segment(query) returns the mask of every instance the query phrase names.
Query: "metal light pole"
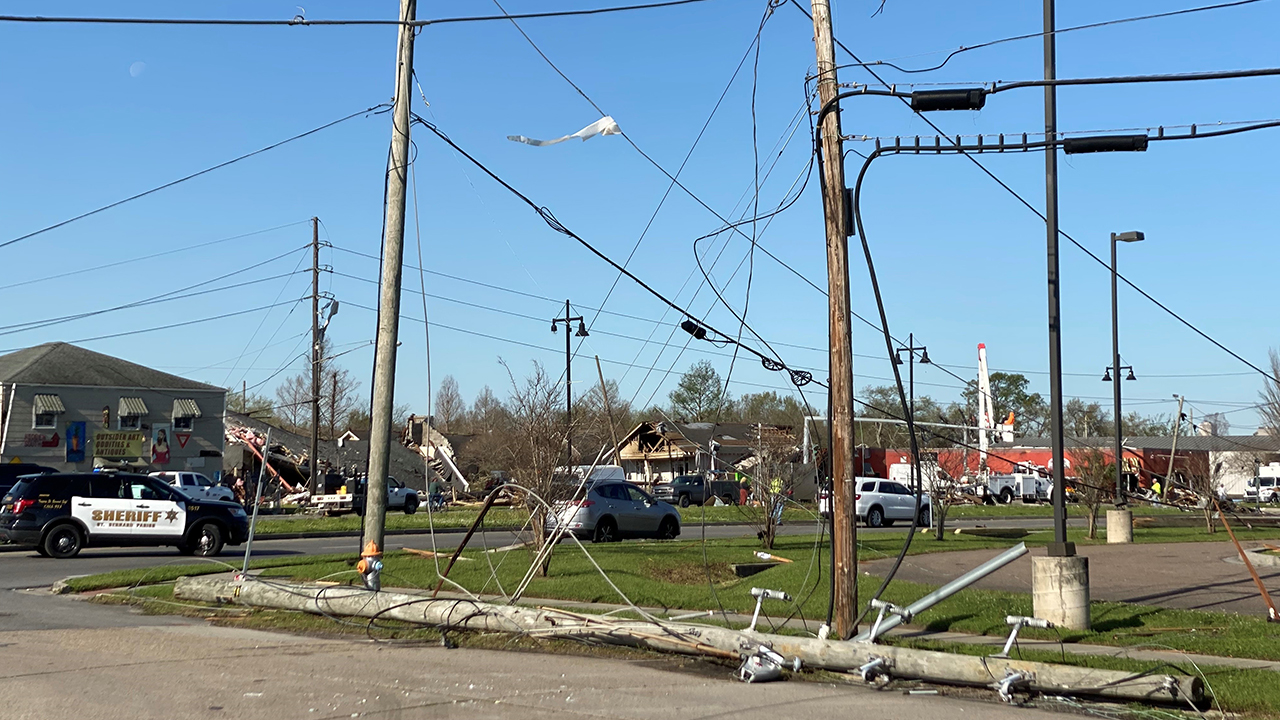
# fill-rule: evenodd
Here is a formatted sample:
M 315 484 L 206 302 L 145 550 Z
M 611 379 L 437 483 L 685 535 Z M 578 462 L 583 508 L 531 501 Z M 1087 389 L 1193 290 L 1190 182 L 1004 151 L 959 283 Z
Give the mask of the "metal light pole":
M 920 354 L 919 363 L 924 364 L 931 364 L 926 346 L 914 346 L 914 340 L 913 333 L 909 333 L 906 346 L 900 347 L 895 350 L 894 363 L 900 365 L 904 363 L 903 353 L 907 353 L 908 375 L 909 380 L 908 385 L 908 412 L 914 421 L 914 365 L 916 361 L 916 353 Z M 913 462 L 917 462 L 918 458 L 913 458 Z
M 566 348 L 565 352 L 566 416 L 566 467 L 570 469 L 573 465 L 572 446 L 572 402 L 571 379 L 571 361 L 572 357 L 570 333 L 571 323 L 577 321 L 579 325 L 575 337 L 588 337 L 589 335 L 582 316 L 571 316 L 570 302 L 566 298 L 566 314 L 564 318 L 553 318 L 551 328 L 552 332 L 556 334 L 558 325 L 563 322 L 566 330 L 565 338 Z
M 1136 242 L 1144 240 L 1144 233 L 1137 231 L 1121 233 L 1111 233 L 1111 302 L 1113 361 L 1111 366 L 1115 371 L 1113 384 L 1115 446 L 1116 482 L 1116 508 L 1123 510 L 1126 505 L 1126 491 L 1123 480 L 1122 411 L 1121 395 L 1120 356 L 1118 336 L 1118 295 L 1117 246 L 1119 242 Z M 1127 380 L 1136 379 L 1130 366 Z

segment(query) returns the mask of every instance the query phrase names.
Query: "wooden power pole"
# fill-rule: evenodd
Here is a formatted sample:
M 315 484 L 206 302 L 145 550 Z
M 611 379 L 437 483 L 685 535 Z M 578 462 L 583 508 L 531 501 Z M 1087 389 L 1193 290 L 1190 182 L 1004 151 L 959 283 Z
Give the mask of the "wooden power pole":
M 845 640 L 856 633 L 857 585 L 856 526 L 854 521 L 856 470 L 854 456 L 852 364 L 848 254 L 845 224 L 845 187 L 839 107 L 827 108 L 828 103 L 834 103 L 838 91 L 834 41 L 829 0 L 811 0 L 817 60 L 818 87 L 821 106 L 827 110 L 820 124 L 824 179 L 823 197 L 827 251 L 829 309 L 832 487 L 834 585 L 833 634 Z
M 309 455 L 310 476 L 309 480 L 310 492 L 314 496 L 323 491 L 318 486 L 318 451 L 322 362 L 319 317 L 319 277 L 320 273 L 319 260 L 320 247 L 318 233 L 318 217 L 312 217 L 313 231 L 312 302 L 311 325 L 312 346 L 311 361 L 312 372 L 311 393 L 311 429 Z
M 393 129 L 386 187 L 385 226 L 372 390 L 371 420 L 363 540 L 383 547 L 388 475 L 392 437 L 392 419 L 404 242 L 407 174 L 409 158 L 411 85 L 415 28 L 411 24 L 416 18 L 416 0 L 400 0 L 400 6 L 395 88 L 392 113 Z

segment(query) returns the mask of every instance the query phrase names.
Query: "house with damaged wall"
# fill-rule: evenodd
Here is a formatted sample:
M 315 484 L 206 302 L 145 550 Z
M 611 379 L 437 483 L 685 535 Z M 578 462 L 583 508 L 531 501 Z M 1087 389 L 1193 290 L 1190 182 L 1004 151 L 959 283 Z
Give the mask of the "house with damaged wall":
M 627 480 L 640 484 L 651 485 L 672 480 L 679 475 L 692 474 L 711 467 L 710 447 L 712 442 L 718 444 L 716 469 L 739 466 L 754 456 L 760 433 L 771 443 L 795 444 L 794 428 L 788 426 L 730 423 L 650 421 L 640 423 L 622 439 L 606 460 L 622 467 Z

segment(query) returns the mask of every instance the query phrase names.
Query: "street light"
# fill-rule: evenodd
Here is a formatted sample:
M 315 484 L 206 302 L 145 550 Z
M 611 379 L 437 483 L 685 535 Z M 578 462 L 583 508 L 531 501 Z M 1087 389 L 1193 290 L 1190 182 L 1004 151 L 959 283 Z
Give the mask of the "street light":
M 1116 509 L 1124 509 L 1126 504 L 1122 465 L 1123 450 L 1122 443 L 1122 413 L 1120 371 L 1127 368 L 1120 365 L 1120 355 L 1118 335 L 1118 292 L 1117 247 L 1120 242 L 1130 243 L 1143 241 L 1146 237 L 1139 230 L 1120 233 L 1111 233 L 1111 293 L 1113 362 L 1103 380 L 1113 382 L 1116 478 Z M 1136 380 L 1133 369 L 1129 366 L 1126 380 Z M 1115 372 L 1114 381 L 1109 375 L 1113 368 Z
M 551 323 L 551 329 L 553 334 L 557 332 L 558 324 L 563 323 L 566 329 L 565 338 L 566 347 L 565 354 L 566 368 L 565 372 L 566 386 L 566 467 L 572 467 L 573 463 L 572 448 L 572 401 L 571 378 L 571 360 L 572 356 L 570 328 L 575 320 L 578 324 L 578 328 L 574 335 L 578 337 L 589 337 L 583 316 L 571 316 L 570 301 L 566 300 L 566 315 L 562 318 L 554 318 Z
M 909 388 L 908 416 L 914 424 L 914 366 L 916 362 L 916 352 L 920 353 L 919 363 L 931 365 L 926 346 L 914 346 L 914 339 L 913 334 L 909 334 L 906 346 L 897 348 L 892 357 L 894 364 L 899 365 L 904 363 L 902 354 L 907 353 Z M 912 459 L 913 488 L 918 501 L 920 494 L 921 481 L 919 456 L 915 455 Z M 919 512 L 918 505 L 915 512 Z

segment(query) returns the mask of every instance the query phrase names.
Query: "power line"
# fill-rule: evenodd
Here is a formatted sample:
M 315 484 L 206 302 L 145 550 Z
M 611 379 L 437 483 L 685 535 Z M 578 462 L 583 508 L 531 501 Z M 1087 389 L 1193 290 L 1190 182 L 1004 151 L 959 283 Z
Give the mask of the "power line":
M 686 318 L 689 324 L 688 328 L 691 333 L 697 332 L 705 336 L 711 332 L 727 341 L 732 341 L 731 337 L 721 332 L 683 308 L 608 256 L 559 221 L 549 209 L 538 205 L 464 150 L 431 123 L 414 113 L 413 121 L 421 124 L 499 184 L 531 208 L 554 230 L 573 239 L 599 258 L 622 273 L 653 296 Z M 751 347 L 743 346 L 747 351 L 757 356 L 768 370 L 787 371 L 796 385 L 803 385 L 813 381 L 811 372 L 789 369 L 784 362 L 767 356 Z
M 1165 312 L 1217 347 L 1270 380 L 1280 383 L 1280 379 L 1274 377 L 1227 347 L 1188 321 L 1121 274 L 1117 273 L 1117 277 Z M 972 153 L 965 152 L 960 154 L 967 159 L 1043 221 L 1047 221 L 1044 215 L 1024 197 L 992 172 Z M 1109 264 L 1059 227 L 1059 234 L 1099 264 L 1110 272 Z M 851 57 L 880 83 L 887 82 L 836 37 L 835 44 Z M 942 137 L 948 137 L 948 143 L 955 144 L 930 118 L 913 109 L 914 113 Z M 792 4 L 811 20 L 813 16 L 796 0 L 791 0 Z M 910 108 L 910 101 L 905 98 L 898 98 L 903 104 Z M 1218 134 L 1226 134 L 1232 131 L 1223 131 Z
M 0 286 L 1 291 L 90 272 L 107 269 L 124 265 L 128 265 L 169 255 L 181 253 L 203 248 L 227 242 L 272 232 L 308 222 L 304 220 L 223 238 L 193 245 L 112 262 L 22 281 Z
M 662 2 L 575 10 L 553 11 L 496 16 L 463 16 L 411 21 L 363 19 L 308 20 L 301 14 L 289 20 L 255 19 L 142 18 L 73 17 L 0 15 L 0 22 L 64 24 L 176 25 L 199 26 L 404 26 L 419 28 L 435 25 L 497 21 L 515 19 L 535 19 L 586 16 L 671 7 L 701 3 L 710 0 L 669 0 Z
M 1007 37 L 981 43 L 971 46 L 963 46 L 951 51 L 942 62 L 930 67 L 911 69 L 901 67 L 888 60 L 879 60 L 865 63 L 860 61 L 855 63 L 837 66 L 837 68 L 883 66 L 908 74 L 925 73 L 941 69 L 955 57 L 963 53 L 1015 41 L 1044 37 L 1045 32 L 1037 32 Z M 1179 10 L 1091 23 L 1054 30 L 1052 34 L 1056 36 L 1064 33 L 1148 20 L 1157 19 L 1254 4 L 1266 0 L 1238 0 L 1234 1 Z M 948 50 L 939 50 L 894 58 L 890 60 L 908 59 L 941 53 Z
M 246 310 L 230 312 L 208 317 L 176 323 L 157 326 L 136 330 L 127 331 L 77 339 L 66 341 L 72 344 L 89 342 L 106 339 L 129 336 L 182 327 L 248 314 L 280 305 L 302 302 L 300 298 L 292 301 L 287 301 L 273 305 L 266 305 Z M 0 352 L 5 353 L 14 352 L 23 348 L 12 348 Z
M 562 353 L 563 351 L 515 339 L 446 324 L 435 321 L 430 321 L 431 327 L 442 329 L 528 348 L 553 353 Z M 602 357 L 600 362 L 627 368 L 642 369 L 661 369 L 648 366 L 640 365 L 623 361 L 613 360 Z M 735 380 L 733 384 L 776 390 L 788 391 L 792 388 Z M 343 304 L 376 313 L 376 308 L 350 301 Z M 413 322 L 423 322 L 423 319 L 401 314 L 401 320 Z
M 0 336 L 8 335 L 43 328 L 118 311 L 178 300 L 236 288 L 291 276 L 294 272 L 281 274 L 198 292 L 189 292 L 195 289 L 256 268 L 295 253 L 299 249 L 295 249 L 265 261 L 227 273 L 218 277 L 141 300 L 108 308 L 41 320 L 14 324 L 0 327 Z
M 390 105 L 383 103 L 354 113 L 259 149 L 125 198 L 1 243 L 0 249 L 97 214 L 177 185 L 274 149 L 324 130 L 362 115 L 379 114 L 389 111 Z

